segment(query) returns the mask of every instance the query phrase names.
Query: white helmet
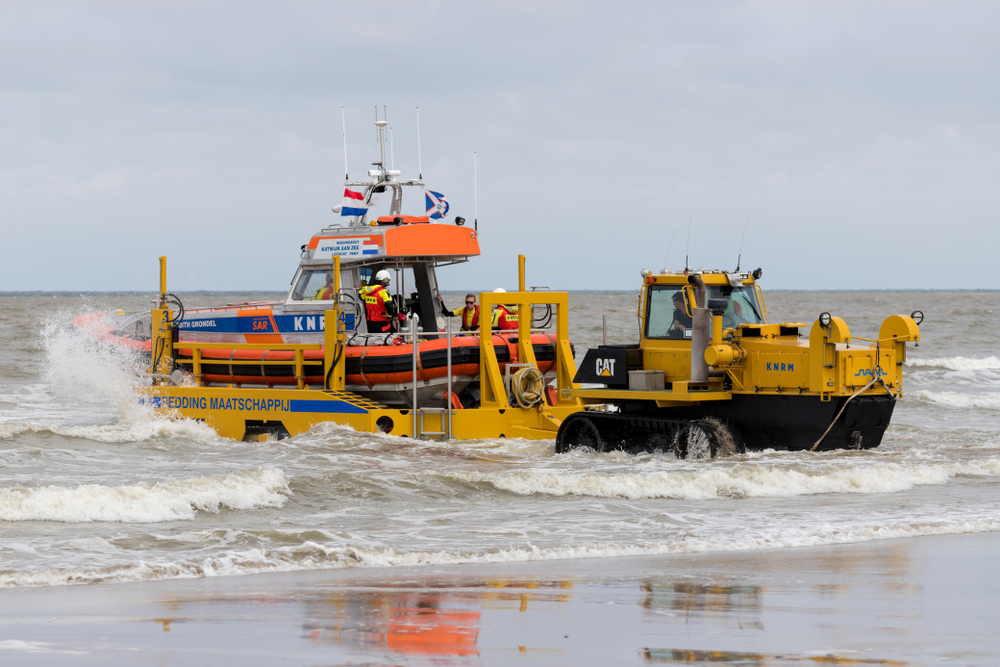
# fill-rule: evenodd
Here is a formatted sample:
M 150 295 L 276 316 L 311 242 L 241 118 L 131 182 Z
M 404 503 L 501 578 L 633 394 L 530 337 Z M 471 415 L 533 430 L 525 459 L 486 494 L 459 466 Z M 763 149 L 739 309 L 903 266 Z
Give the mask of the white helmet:
M 391 279 L 390 273 L 385 270 L 381 270 L 376 273 L 375 278 L 376 282 L 386 286 L 390 283 Z
M 506 291 L 504 288 L 500 287 L 497 288 L 492 291 L 495 293 L 505 293 Z

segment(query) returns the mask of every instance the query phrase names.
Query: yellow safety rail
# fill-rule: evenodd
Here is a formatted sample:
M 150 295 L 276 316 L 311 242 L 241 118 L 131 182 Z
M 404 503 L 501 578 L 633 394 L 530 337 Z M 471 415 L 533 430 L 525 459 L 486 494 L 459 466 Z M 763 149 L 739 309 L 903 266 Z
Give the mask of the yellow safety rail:
M 557 405 L 581 405 L 579 399 L 573 398 L 570 393 L 572 389 L 580 387 L 572 382 L 576 369 L 568 334 L 568 294 L 564 292 L 525 292 L 525 255 L 519 255 L 519 291 L 501 293 L 485 292 L 480 294 L 480 378 L 481 406 L 505 409 L 510 407 L 509 401 L 493 345 L 490 313 L 493 306 L 503 304 L 518 306 L 518 362 L 537 366 L 530 335 L 531 315 L 531 305 L 556 305 L 556 340 L 555 351 L 557 394 Z
M 344 389 L 344 359 L 342 353 L 346 337 L 339 329 L 340 315 L 337 299 L 334 300 L 333 308 L 325 313 L 325 344 L 243 343 L 212 343 L 192 341 L 173 341 L 173 331 L 171 327 L 171 314 L 166 304 L 166 257 L 160 257 L 160 307 L 152 310 L 154 349 L 159 349 L 159 368 L 150 368 L 150 373 L 164 380 L 172 362 L 191 362 L 196 385 L 202 386 L 202 366 L 204 362 L 202 351 L 212 349 L 274 351 L 293 351 L 297 389 L 306 388 L 304 366 L 320 366 L 324 375 L 324 387 L 330 381 L 330 386 L 325 389 Z M 245 359 L 231 359 L 210 359 L 209 363 L 218 364 L 256 366 L 268 365 L 272 366 L 287 365 L 287 360 Z M 334 294 L 338 295 L 340 291 L 340 256 L 334 256 Z M 303 353 L 308 350 L 325 350 L 324 360 L 306 361 Z M 191 357 L 173 357 L 176 348 L 193 351 Z M 337 372 L 329 373 L 331 366 Z

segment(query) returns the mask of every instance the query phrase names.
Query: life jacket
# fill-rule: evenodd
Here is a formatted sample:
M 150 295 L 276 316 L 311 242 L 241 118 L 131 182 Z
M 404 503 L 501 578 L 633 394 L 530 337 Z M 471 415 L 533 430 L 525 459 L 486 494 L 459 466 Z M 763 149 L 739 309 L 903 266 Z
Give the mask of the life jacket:
M 480 309 L 477 304 L 470 316 L 469 312 L 467 308 L 461 308 L 462 325 L 461 330 L 464 331 L 472 331 L 479 328 Z
M 503 330 L 514 330 L 518 328 L 518 311 L 516 306 L 507 306 L 499 304 L 493 314 L 493 328 Z
M 333 285 L 328 284 L 318 290 L 313 300 L 331 300 L 333 297 Z
M 371 285 L 360 288 L 360 295 L 365 304 L 366 310 L 366 317 L 369 322 L 388 322 L 390 318 L 386 310 L 386 303 L 392 301 L 392 297 L 388 290 L 382 285 Z

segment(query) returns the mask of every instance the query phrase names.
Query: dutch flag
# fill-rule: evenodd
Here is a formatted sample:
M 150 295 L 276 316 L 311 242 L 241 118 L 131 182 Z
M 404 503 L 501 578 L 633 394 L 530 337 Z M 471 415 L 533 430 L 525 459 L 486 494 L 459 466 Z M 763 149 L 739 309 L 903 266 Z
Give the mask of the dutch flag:
M 363 194 L 345 188 L 341 212 L 342 217 L 346 216 L 350 217 L 363 216 L 367 213 L 367 207 L 364 202 L 364 198 Z
M 426 208 L 426 214 L 432 219 L 443 219 L 447 214 L 449 209 L 449 205 L 445 196 L 437 192 L 425 190 Z

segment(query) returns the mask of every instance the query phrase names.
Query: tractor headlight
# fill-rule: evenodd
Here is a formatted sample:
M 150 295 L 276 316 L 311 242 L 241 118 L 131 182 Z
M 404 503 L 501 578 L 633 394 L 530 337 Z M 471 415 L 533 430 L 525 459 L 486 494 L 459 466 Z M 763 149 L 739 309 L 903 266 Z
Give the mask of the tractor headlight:
M 922 323 L 924 316 L 922 311 L 916 310 L 911 313 L 910 317 L 911 317 L 917 325 L 919 325 Z
M 828 312 L 824 312 L 819 315 L 819 322 L 822 328 L 829 328 L 832 322 L 832 315 Z

